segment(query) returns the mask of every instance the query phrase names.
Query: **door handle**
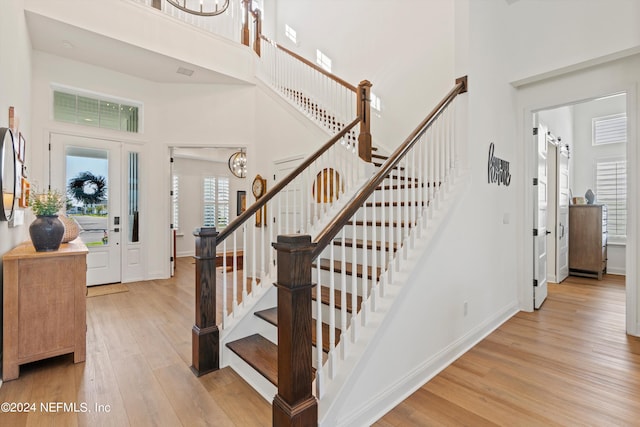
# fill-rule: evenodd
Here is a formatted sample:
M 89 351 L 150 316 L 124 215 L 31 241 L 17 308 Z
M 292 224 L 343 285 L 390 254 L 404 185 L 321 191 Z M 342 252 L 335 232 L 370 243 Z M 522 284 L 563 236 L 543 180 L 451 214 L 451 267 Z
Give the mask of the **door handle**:
M 551 234 L 551 231 L 548 231 L 548 230 L 544 233 L 547 235 Z

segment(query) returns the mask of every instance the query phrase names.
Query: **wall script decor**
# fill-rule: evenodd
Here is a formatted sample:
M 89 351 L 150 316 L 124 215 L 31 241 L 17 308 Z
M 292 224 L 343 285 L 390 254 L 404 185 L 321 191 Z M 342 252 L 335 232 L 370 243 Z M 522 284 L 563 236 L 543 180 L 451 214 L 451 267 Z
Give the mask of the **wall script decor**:
M 494 156 L 495 144 L 491 142 L 489 147 L 488 162 L 488 183 L 496 183 L 499 185 L 503 184 L 506 186 L 510 186 L 511 175 L 509 171 L 509 162 Z

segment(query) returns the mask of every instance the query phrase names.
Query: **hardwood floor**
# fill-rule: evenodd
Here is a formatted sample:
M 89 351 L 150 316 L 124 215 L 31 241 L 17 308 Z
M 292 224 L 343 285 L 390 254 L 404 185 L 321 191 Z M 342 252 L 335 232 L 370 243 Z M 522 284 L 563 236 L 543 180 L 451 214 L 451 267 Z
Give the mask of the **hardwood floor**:
M 603 282 L 573 277 L 561 285 L 550 285 L 549 297 L 540 311 L 517 315 L 377 422 L 375 426 L 490 425 L 546 426 L 551 425 L 638 425 L 640 418 L 640 340 L 626 336 L 624 329 L 624 285 L 617 276 L 607 276 Z M 0 402 L 36 402 L 37 410 L 24 413 L 0 413 L 0 426 L 50 425 L 55 426 L 265 426 L 271 424 L 271 407 L 229 367 L 197 379 L 191 372 L 191 328 L 194 320 L 193 267 L 191 258 L 179 259 L 177 275 L 171 279 L 126 284 L 130 292 L 87 298 L 87 361 L 74 365 L 72 356 L 63 356 L 20 367 L 20 379 L 4 383 L 0 389 Z M 56 413 L 42 411 L 40 403 L 63 402 L 76 405 L 77 413 L 60 407 Z
M 85 363 L 73 364 L 72 354 L 22 366 L 19 379 L 4 383 L 0 389 L 0 402 L 27 402 L 36 404 L 36 410 L 23 413 L 0 413 L 0 426 L 30 426 L 34 425 L 71 426 L 267 426 L 271 424 L 271 406 L 229 367 L 198 378 L 191 373 L 191 331 L 194 321 L 194 268 L 192 258 L 179 258 L 176 277 L 168 280 L 157 280 L 127 284 L 128 292 L 87 298 L 87 357 Z M 63 402 L 76 405 L 77 412 L 70 408 L 59 407 L 57 414 L 41 410 L 40 403 Z M 88 412 L 82 412 L 84 403 Z
M 520 312 L 377 422 L 376 427 L 450 425 L 487 426 L 495 425 L 542 426 L 562 425 L 623 426 L 640 425 L 640 339 L 625 335 L 625 298 L 623 277 L 607 275 L 603 281 L 571 277 L 561 284 L 549 285 L 549 297 L 540 310 L 532 313 Z

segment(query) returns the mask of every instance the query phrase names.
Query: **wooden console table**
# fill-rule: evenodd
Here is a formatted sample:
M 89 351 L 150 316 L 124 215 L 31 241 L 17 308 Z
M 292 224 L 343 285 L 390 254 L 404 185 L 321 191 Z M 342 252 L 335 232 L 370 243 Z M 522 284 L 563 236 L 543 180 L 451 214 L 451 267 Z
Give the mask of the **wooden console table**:
M 63 354 L 74 353 L 74 363 L 84 362 L 86 353 L 86 260 L 87 248 L 79 238 L 69 243 L 61 245 L 59 250 L 51 252 L 36 252 L 31 242 L 26 242 L 3 255 L 3 365 L 2 377 L 4 381 L 19 378 L 19 365 Z

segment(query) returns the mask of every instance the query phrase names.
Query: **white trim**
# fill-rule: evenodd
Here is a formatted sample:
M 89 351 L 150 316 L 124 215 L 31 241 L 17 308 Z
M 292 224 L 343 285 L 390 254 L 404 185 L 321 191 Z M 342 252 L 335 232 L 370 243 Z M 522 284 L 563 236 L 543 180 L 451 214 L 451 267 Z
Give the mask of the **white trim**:
M 368 400 L 366 404 L 362 406 L 345 419 L 340 420 L 337 426 L 371 425 L 437 375 L 444 370 L 456 360 L 484 339 L 508 320 L 520 311 L 515 303 L 505 307 L 491 318 L 482 323 L 423 363 L 405 376 L 397 380 L 395 384 Z
M 616 60 L 623 59 L 640 53 L 640 45 L 632 48 L 626 49 L 589 60 L 580 62 L 553 70 L 541 73 L 524 78 L 511 81 L 511 85 L 515 88 L 521 88 L 525 86 L 547 81 L 555 77 L 565 76 L 570 73 L 574 73 L 590 69 L 600 65 L 606 64 Z
M 566 71 L 554 73 L 557 78 L 552 81 L 546 81 L 542 78 L 531 79 L 529 83 L 540 82 L 540 90 L 545 92 L 543 101 L 538 100 L 536 105 L 526 105 L 522 107 L 517 126 L 520 143 L 516 146 L 517 156 L 521 161 L 522 169 L 518 175 L 520 195 L 517 208 L 523 214 L 518 226 L 519 233 L 518 280 L 521 285 L 518 291 L 521 309 L 527 311 L 533 311 L 533 290 L 530 284 L 533 276 L 533 249 L 531 227 L 533 220 L 533 200 L 531 183 L 534 175 L 533 151 L 531 147 L 531 125 L 534 112 L 559 106 L 577 103 L 615 93 L 627 92 L 628 141 L 637 141 L 638 111 L 636 102 L 637 96 L 637 83 L 622 82 L 612 79 L 601 79 L 602 84 L 597 88 L 587 84 L 576 84 L 584 80 L 591 81 L 596 71 L 606 76 L 617 75 L 613 70 L 598 70 L 588 74 L 579 73 L 569 76 L 565 75 Z M 628 193 L 627 206 L 628 210 L 626 264 L 626 330 L 629 335 L 640 336 L 640 320 L 638 315 L 637 250 L 638 203 L 637 170 L 640 160 L 638 156 L 637 144 L 626 144 L 628 167 Z M 527 93 L 525 99 L 535 99 L 540 97 Z M 518 97 L 522 99 L 523 95 L 517 93 Z M 522 90 L 533 90 L 527 87 Z M 577 69 L 588 68 L 585 66 Z

